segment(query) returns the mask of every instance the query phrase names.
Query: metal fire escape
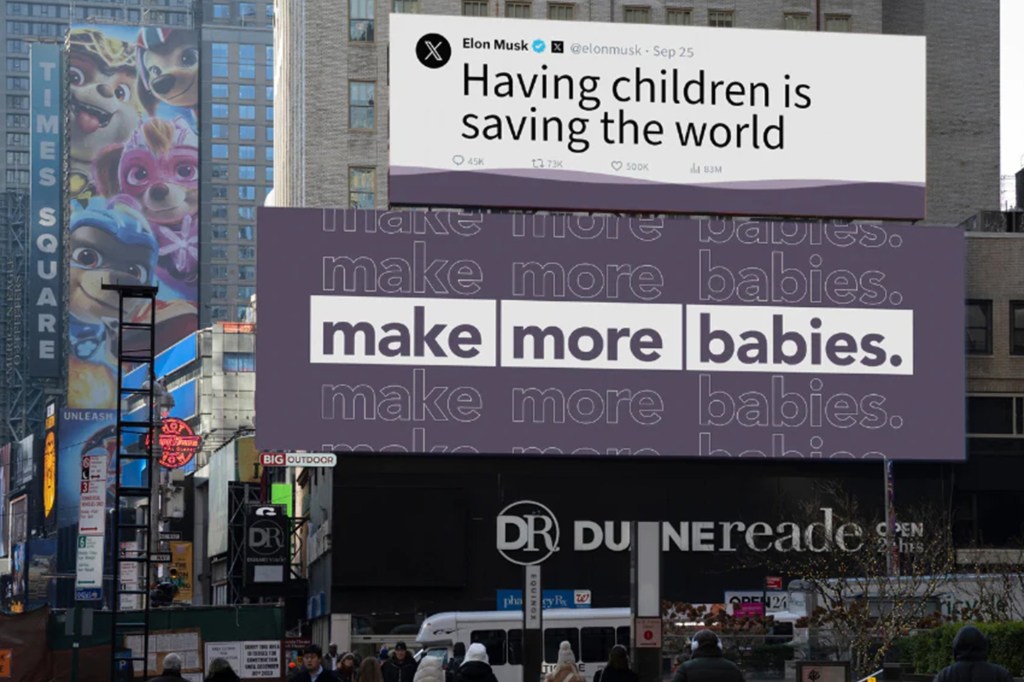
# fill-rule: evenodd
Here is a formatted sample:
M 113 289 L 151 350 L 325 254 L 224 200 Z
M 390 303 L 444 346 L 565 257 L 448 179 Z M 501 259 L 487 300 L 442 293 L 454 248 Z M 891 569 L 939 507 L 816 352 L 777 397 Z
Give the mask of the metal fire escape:
M 112 564 L 113 583 L 111 608 L 112 680 L 122 679 L 124 666 L 132 667 L 140 662 L 144 679 L 148 679 L 150 598 L 147 587 L 151 580 L 151 552 L 155 546 L 158 512 L 153 495 L 158 466 L 152 454 L 157 443 L 159 408 L 155 401 L 156 383 L 154 360 L 156 354 L 155 325 L 157 286 L 104 284 L 103 289 L 117 291 L 119 298 L 117 354 L 118 362 L 115 469 L 115 495 L 112 536 Z M 147 380 L 136 386 L 125 386 L 125 376 L 132 368 L 144 364 L 148 367 Z M 124 481 L 123 465 L 143 461 L 145 468 L 140 480 Z M 126 420 L 125 408 L 129 398 L 143 398 L 143 406 Z M 123 568 L 130 564 L 138 565 L 138 580 L 125 579 Z M 148 313 L 140 321 L 134 311 L 147 309 Z M 122 543 L 131 543 L 135 551 L 122 551 Z M 135 647 L 126 647 L 127 637 L 139 643 Z M 141 600 L 142 609 L 131 609 L 130 605 Z M 127 656 L 118 657 L 126 648 L 131 650 Z

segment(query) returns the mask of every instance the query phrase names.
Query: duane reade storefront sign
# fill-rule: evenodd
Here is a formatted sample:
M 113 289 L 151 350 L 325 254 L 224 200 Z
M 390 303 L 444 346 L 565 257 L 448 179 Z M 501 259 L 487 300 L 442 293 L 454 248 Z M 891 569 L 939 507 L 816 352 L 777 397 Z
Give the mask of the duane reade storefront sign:
M 663 552 L 721 553 L 743 551 L 764 552 L 850 552 L 886 550 L 886 530 L 884 522 L 872 527 L 836 520 L 833 508 L 824 506 L 804 521 L 670 521 L 661 522 L 661 543 Z M 521 500 L 508 505 L 496 517 L 496 549 L 507 561 L 524 566 L 542 563 L 559 551 L 588 552 L 603 550 L 622 552 L 630 548 L 631 534 L 629 521 L 575 519 L 566 524 L 558 519 L 548 506 L 532 500 Z M 908 552 L 920 551 L 924 527 L 921 522 L 903 522 L 898 525 L 895 535 L 901 551 Z M 568 532 L 563 535 L 563 524 Z
M 760 221 L 278 209 L 260 209 L 259 267 L 272 287 L 262 304 L 256 403 L 261 417 L 257 446 L 264 450 L 305 451 L 545 455 L 685 456 L 823 459 L 959 459 L 963 458 L 963 233 L 953 228 L 824 221 Z

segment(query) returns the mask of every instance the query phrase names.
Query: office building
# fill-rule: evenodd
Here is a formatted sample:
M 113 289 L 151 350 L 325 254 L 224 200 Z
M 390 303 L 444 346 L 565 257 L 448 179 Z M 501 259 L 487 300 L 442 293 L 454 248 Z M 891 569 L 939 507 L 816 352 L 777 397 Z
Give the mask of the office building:
M 200 284 L 201 309 L 200 325 L 203 329 L 218 321 L 243 321 L 255 290 L 256 207 L 262 204 L 273 183 L 274 128 L 273 43 L 273 4 L 268 0 L 250 2 L 203 0 L 200 15 L 204 85 L 201 116 L 202 124 L 201 154 L 202 166 L 201 250 L 203 263 Z

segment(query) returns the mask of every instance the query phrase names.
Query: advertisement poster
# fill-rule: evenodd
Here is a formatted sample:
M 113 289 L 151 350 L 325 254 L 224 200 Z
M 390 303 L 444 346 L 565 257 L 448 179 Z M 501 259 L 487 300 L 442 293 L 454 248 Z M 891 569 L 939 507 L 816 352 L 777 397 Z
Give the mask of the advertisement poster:
M 31 538 L 29 542 L 28 587 L 26 608 L 31 609 L 47 604 L 55 605 L 56 593 L 57 555 L 57 540 L 54 536 L 49 538 Z
M 482 207 L 748 215 L 833 216 L 911 220 L 925 217 L 926 72 L 925 37 L 867 34 L 737 29 L 724 32 L 712 27 L 531 20 L 510 21 L 483 17 L 391 14 L 389 30 L 390 202 L 418 206 Z
M 75 409 L 112 409 L 116 407 L 118 295 L 102 289 L 102 283 L 159 285 L 156 307 L 157 352 L 196 331 L 199 248 L 199 153 L 198 149 L 199 51 L 196 32 L 190 30 L 93 24 L 73 27 L 69 36 L 69 52 L 66 59 L 69 156 L 69 232 L 67 239 L 69 273 L 68 350 L 68 407 Z M 144 303 L 127 302 L 127 320 L 149 321 L 149 309 Z
M 965 456 L 963 318 L 965 236 L 958 228 L 870 222 L 649 218 L 261 208 L 258 264 L 263 282 L 274 282 L 272 294 L 261 300 L 256 406 L 261 422 L 255 438 L 261 451 L 306 451 L 599 456 L 832 459 L 962 460 Z M 941 269 L 943 278 L 921 278 L 922 266 Z
M 171 580 L 178 588 L 174 601 L 179 603 L 192 604 L 192 582 L 193 546 L 192 542 L 178 541 L 168 542 L 171 554 L 170 575 Z
M 10 524 L 10 517 L 9 504 L 4 503 L 8 498 L 12 443 L 0 444 L 0 557 L 6 557 L 9 553 L 9 545 L 10 537 L 8 531 Z
M 28 558 L 28 529 L 27 525 L 28 505 L 28 497 L 23 495 L 13 499 L 9 503 L 10 526 L 12 591 L 12 612 L 17 607 L 20 612 L 24 610 L 27 598 L 29 573 Z
M 31 105 L 31 155 L 30 186 L 31 263 L 28 270 L 27 359 L 30 376 L 57 377 L 61 375 L 63 330 L 61 248 L 62 207 L 61 166 L 62 157 L 61 102 L 61 82 L 62 78 L 60 45 L 37 42 L 30 45 Z
M 49 534 L 56 528 L 57 516 L 56 500 L 57 488 L 58 443 L 57 436 L 58 426 L 57 401 L 51 401 L 46 404 L 45 410 L 42 476 L 42 492 L 44 531 Z

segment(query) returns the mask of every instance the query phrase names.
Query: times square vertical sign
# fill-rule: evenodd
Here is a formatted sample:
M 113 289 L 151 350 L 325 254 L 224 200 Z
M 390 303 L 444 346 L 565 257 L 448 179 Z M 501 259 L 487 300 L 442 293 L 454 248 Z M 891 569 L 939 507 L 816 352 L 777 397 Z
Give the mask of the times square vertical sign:
M 62 195 L 61 170 L 62 157 L 61 92 L 62 74 L 60 48 L 57 44 L 35 43 L 31 45 L 31 113 L 30 126 L 31 162 L 30 195 L 31 259 L 28 280 L 28 372 L 35 377 L 60 377 L 62 368 L 62 285 L 61 266 Z

